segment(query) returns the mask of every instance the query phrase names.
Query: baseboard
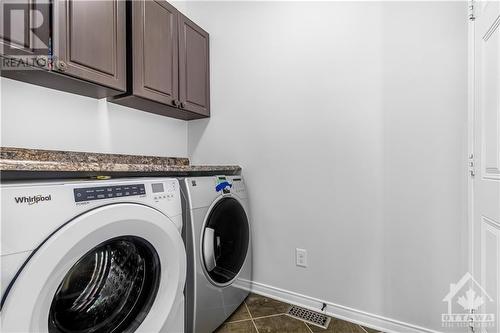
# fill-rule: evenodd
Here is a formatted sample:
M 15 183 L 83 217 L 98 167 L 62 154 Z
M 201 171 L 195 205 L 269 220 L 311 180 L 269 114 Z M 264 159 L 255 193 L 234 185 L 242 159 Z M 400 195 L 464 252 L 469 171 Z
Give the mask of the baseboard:
M 330 316 L 389 333 L 440 333 L 440 332 L 415 325 L 373 314 L 329 302 L 275 287 L 256 282 L 238 280 L 240 286 L 248 288 L 251 292 L 296 305 L 319 312 L 323 303 L 327 304 L 325 313 Z

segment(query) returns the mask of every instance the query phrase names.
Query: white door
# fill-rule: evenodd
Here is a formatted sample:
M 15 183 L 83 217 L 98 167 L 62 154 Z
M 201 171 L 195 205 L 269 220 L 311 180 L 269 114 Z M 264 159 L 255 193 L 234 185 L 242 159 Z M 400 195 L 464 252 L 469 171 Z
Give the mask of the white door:
M 473 194 L 473 272 L 476 278 L 491 298 L 484 297 L 485 304 L 478 311 L 484 314 L 494 314 L 496 318 L 494 325 L 481 328 L 476 328 L 476 332 L 500 333 L 500 237 L 500 1 L 486 1 L 475 3 L 474 62 L 474 109 L 473 160 L 475 175 L 472 182 Z
M 166 216 L 154 209 L 138 204 L 120 203 L 97 208 L 77 217 L 58 230 L 34 252 L 15 280 L 7 295 L 0 314 L 2 332 L 51 332 L 165 332 L 164 327 L 170 327 L 178 318 L 175 310 L 182 301 L 185 278 L 186 262 L 183 241 L 174 223 Z M 175 331 L 167 329 L 169 333 Z

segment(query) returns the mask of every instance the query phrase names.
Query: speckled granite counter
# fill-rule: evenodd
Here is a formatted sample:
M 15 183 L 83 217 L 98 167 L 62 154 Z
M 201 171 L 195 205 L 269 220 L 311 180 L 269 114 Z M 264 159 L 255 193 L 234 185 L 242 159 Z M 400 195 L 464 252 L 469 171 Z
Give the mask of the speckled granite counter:
M 232 165 L 196 166 L 190 165 L 189 159 L 185 158 L 130 155 L 111 154 L 65 151 L 42 150 L 6 147 L 0 147 L 0 171 L 3 179 L 31 178 L 54 178 L 108 176 L 116 177 L 137 176 L 175 176 L 224 174 L 228 175 L 239 174 L 241 170 L 240 166 Z

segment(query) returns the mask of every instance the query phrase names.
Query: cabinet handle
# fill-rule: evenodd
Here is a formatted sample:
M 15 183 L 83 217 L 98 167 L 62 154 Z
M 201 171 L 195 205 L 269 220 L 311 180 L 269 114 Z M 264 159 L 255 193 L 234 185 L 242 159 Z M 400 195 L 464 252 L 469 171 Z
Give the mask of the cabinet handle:
M 180 103 L 180 108 L 184 108 L 183 109 L 185 108 L 185 103 L 183 102 Z
M 44 68 L 47 66 L 48 62 L 48 61 L 47 57 L 43 56 L 37 56 L 36 58 L 36 62 L 37 66 Z
M 56 68 L 61 71 L 63 72 L 67 69 L 67 65 L 64 61 L 58 60 L 56 63 Z
M 174 99 L 173 101 L 172 99 L 172 105 L 176 107 L 179 105 L 178 102 L 179 104 L 178 100 Z

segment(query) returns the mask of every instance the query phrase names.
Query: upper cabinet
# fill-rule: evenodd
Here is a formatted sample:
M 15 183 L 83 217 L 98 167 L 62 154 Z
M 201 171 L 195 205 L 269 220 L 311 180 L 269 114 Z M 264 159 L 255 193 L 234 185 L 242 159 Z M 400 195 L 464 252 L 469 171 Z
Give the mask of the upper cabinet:
M 131 63 L 133 71 L 133 92 L 140 96 L 154 100 L 169 105 L 176 106 L 178 97 L 178 69 L 177 22 L 178 18 L 177 11 L 167 3 L 162 1 L 135 1 L 132 5 L 134 9 L 133 26 L 133 62 Z
M 173 7 L 165 1 L 142 0 L 127 2 L 127 10 L 130 21 L 129 31 L 132 37 L 128 42 L 128 64 L 129 82 L 127 93 L 108 99 L 112 102 L 154 113 L 186 120 L 206 117 L 210 116 L 209 71 L 209 38 L 207 33 L 180 13 Z
M 210 95 L 209 56 L 209 34 L 199 27 L 185 16 L 181 14 L 179 17 L 179 99 L 181 108 L 200 115 L 210 116 Z
M 51 2 L 21 0 L 12 5 L 2 4 L 3 18 L 10 20 L 10 28 L 4 23 L 1 33 L 1 56 L 10 60 L 3 63 L 2 76 L 56 89 L 97 98 L 108 97 L 123 93 L 126 89 L 126 7 L 124 1 L 118 0 L 94 1 L 85 1 L 55 0 Z
M 54 54 L 56 58 L 55 69 L 65 74 L 119 90 L 126 91 L 126 9 L 125 2 L 121 0 L 91 1 L 75 0 L 77 1 L 56 0 L 54 27 Z
M 209 117 L 210 113 L 209 34 L 163 0 L 13 0 L 0 4 L 0 14 L 4 20 L 0 27 L 0 55 L 3 59 L 1 75 L 10 78 L 51 88 L 97 98 L 107 98 L 111 102 L 154 113 L 186 120 Z

